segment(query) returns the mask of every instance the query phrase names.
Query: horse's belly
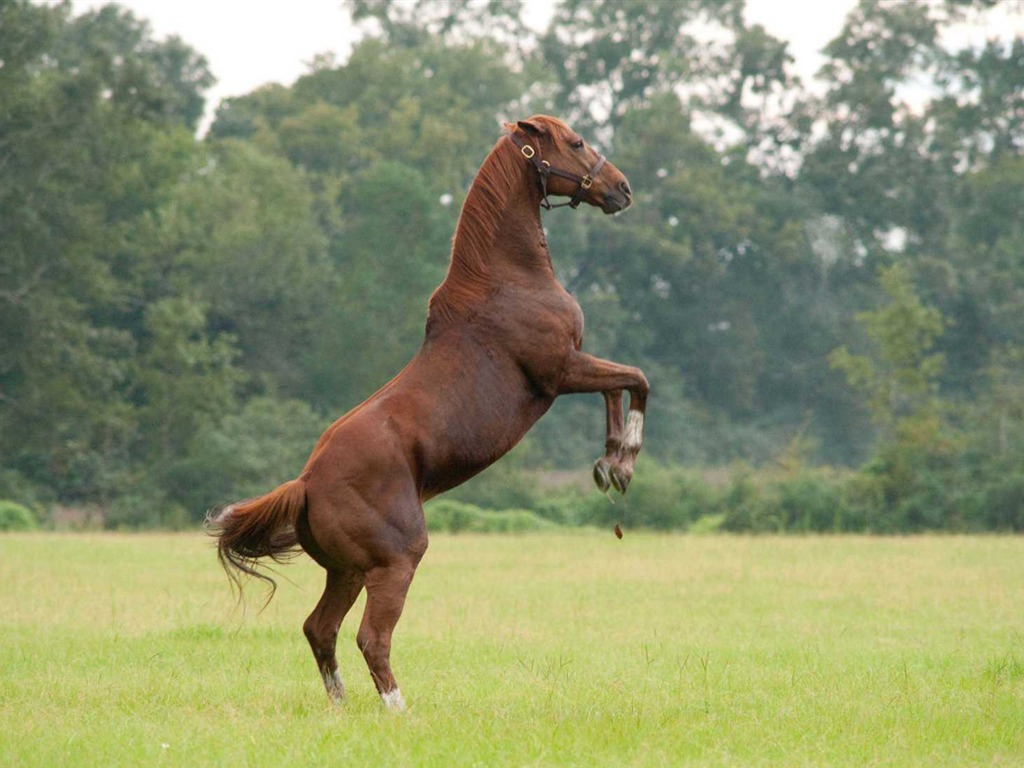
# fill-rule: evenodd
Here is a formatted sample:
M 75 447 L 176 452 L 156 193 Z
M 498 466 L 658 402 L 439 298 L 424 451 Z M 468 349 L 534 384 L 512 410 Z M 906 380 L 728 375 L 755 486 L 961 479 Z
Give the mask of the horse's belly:
M 442 424 L 426 439 L 422 456 L 423 494 L 428 498 L 457 486 L 490 466 L 514 447 L 550 406 L 552 401 L 521 391 L 510 391 L 500 387 L 489 391 L 488 396 L 465 402 L 456 411 L 446 407 Z

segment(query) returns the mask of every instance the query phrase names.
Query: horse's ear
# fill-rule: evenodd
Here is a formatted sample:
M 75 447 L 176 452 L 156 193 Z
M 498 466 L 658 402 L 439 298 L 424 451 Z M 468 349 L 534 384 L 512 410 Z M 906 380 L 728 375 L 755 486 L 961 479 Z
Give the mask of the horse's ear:
M 545 135 L 547 131 L 541 123 L 533 120 L 522 120 L 517 123 L 518 127 L 527 133 L 538 136 Z

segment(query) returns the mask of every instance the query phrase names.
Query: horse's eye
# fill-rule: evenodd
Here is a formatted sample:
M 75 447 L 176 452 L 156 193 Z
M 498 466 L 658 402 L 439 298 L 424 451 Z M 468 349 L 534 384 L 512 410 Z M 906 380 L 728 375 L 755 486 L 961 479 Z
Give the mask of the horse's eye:
M 572 142 L 571 145 L 572 148 L 577 150 L 582 149 L 584 145 L 584 141 L 580 138 L 579 140 Z

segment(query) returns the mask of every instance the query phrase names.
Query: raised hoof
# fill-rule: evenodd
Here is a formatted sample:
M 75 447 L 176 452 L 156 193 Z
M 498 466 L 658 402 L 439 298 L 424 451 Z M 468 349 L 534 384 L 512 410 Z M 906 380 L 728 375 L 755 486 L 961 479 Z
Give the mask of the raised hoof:
M 595 463 L 593 469 L 593 476 L 596 486 L 603 492 L 607 492 L 612 483 L 609 473 L 609 466 L 607 462 L 604 458 L 600 458 Z
M 611 483 L 621 494 L 625 494 L 631 481 L 631 474 L 627 473 L 620 468 L 616 467 L 612 467 L 609 474 Z

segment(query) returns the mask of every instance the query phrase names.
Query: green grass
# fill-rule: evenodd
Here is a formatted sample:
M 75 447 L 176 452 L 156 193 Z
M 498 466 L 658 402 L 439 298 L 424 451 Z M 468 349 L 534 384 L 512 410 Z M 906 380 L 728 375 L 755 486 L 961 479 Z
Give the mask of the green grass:
M 1021 765 L 1024 753 L 1024 539 L 997 537 L 859 538 L 693 537 L 590 533 L 511 536 L 434 536 L 396 634 L 392 662 L 411 710 L 397 717 L 382 710 L 354 641 L 357 613 L 343 627 L 338 656 L 351 698 L 340 708 L 329 707 L 299 626 L 320 595 L 321 571 L 306 560 L 285 568 L 278 596 L 261 615 L 259 590 L 251 591 L 246 614 L 237 609 L 208 542 L 202 535 L 93 535 L 15 534 L 0 537 L 0 766 L 214 765 L 464 766 L 800 765 Z

